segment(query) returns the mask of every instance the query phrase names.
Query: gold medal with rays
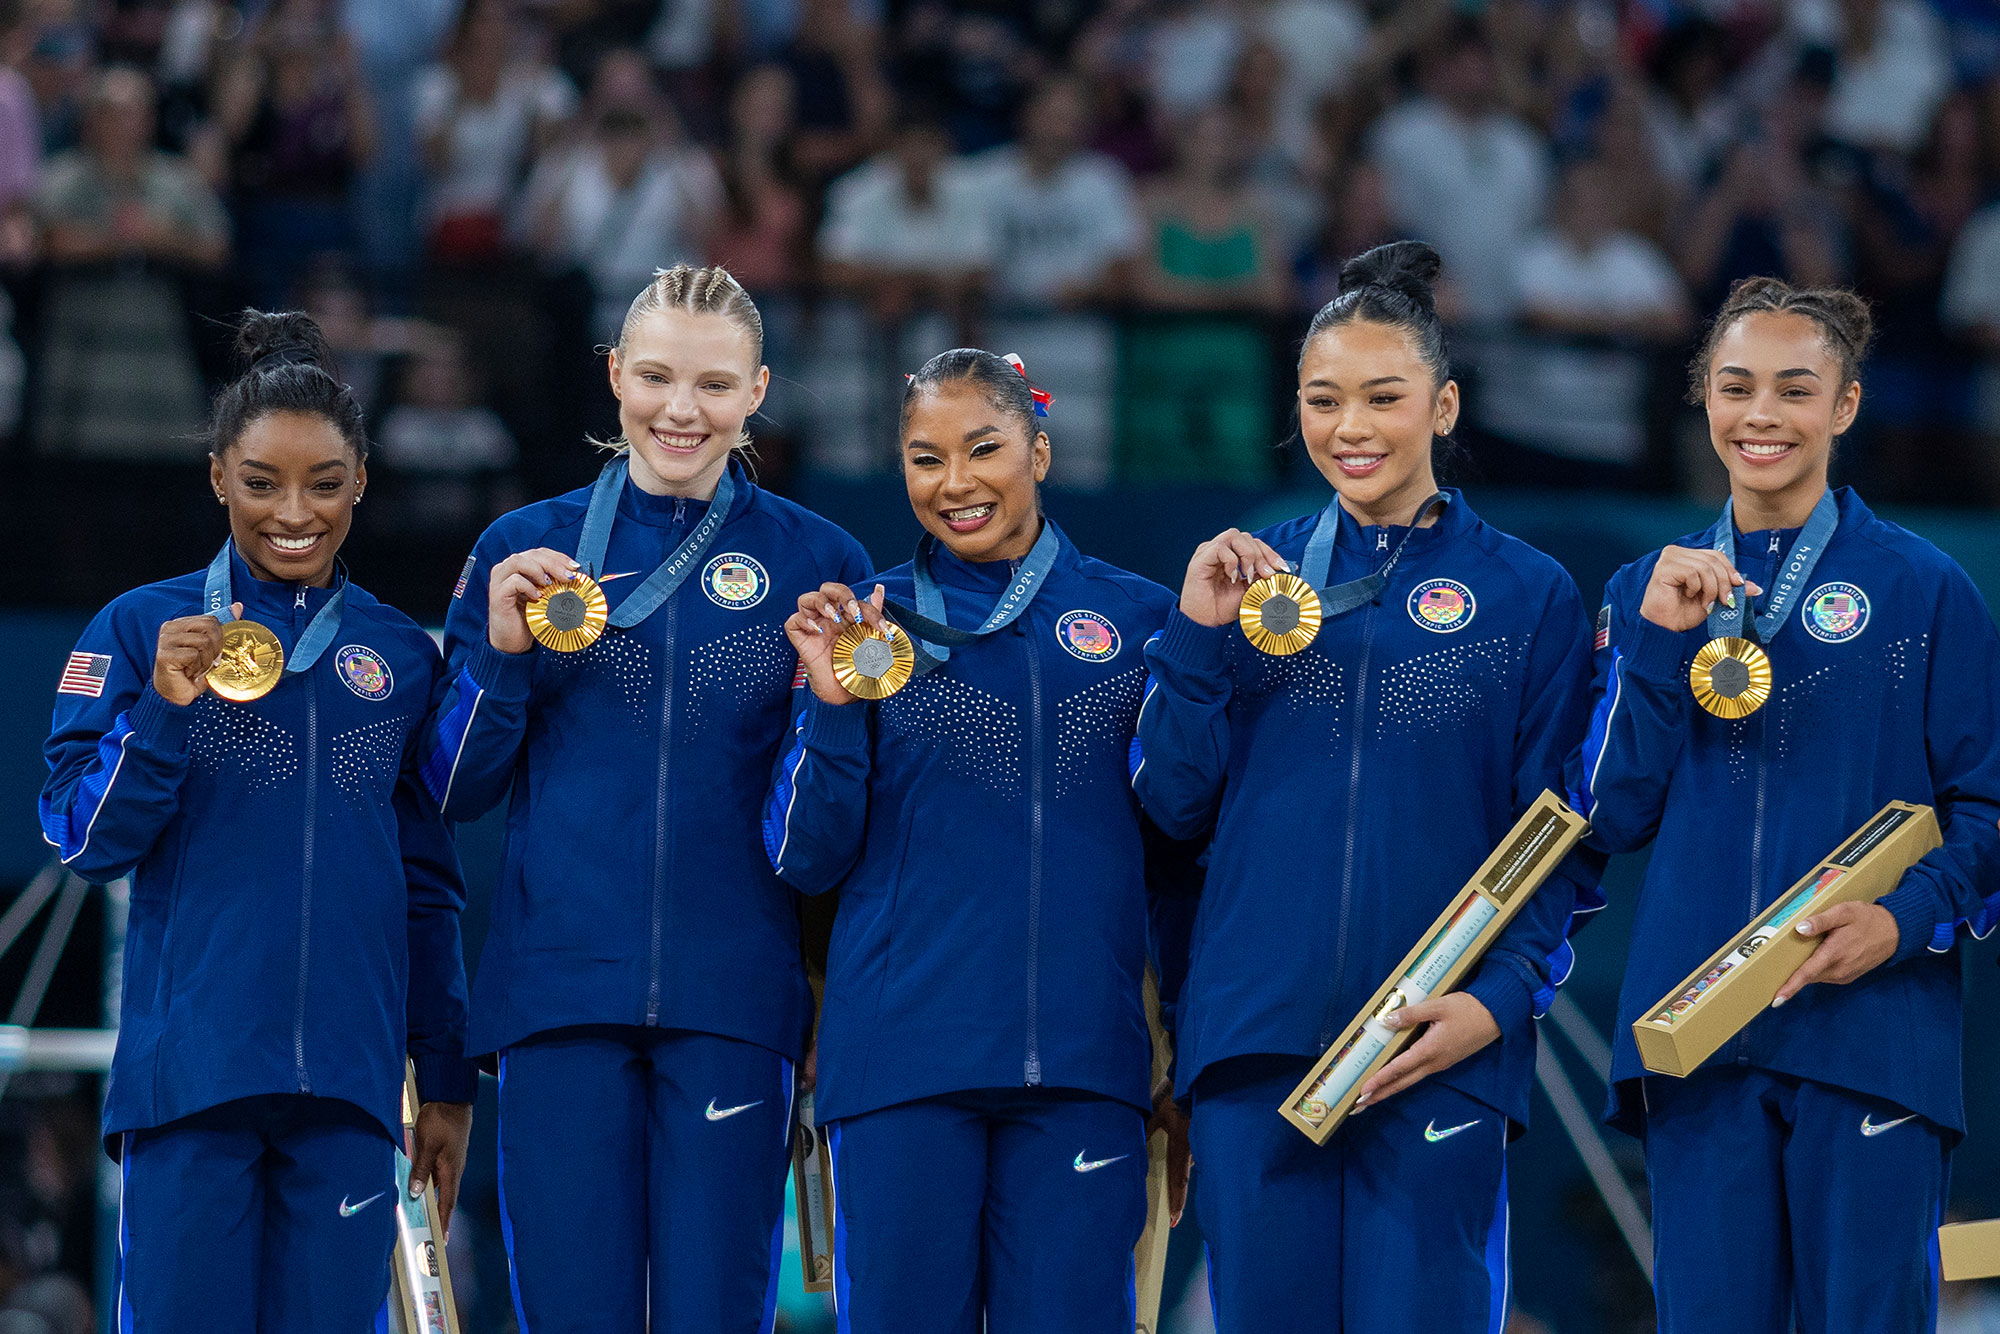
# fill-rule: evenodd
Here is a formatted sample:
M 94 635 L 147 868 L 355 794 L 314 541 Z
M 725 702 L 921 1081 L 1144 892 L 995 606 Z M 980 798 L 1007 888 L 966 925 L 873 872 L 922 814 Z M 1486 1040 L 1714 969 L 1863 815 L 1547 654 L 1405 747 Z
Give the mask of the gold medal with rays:
M 1712 715 L 1729 720 L 1741 719 L 1758 710 L 1769 700 L 1774 676 L 1769 658 L 1757 644 L 1739 637 L 1727 636 L 1713 639 L 1697 652 L 1690 673 L 1690 684 L 1697 702 Z
M 1315 589 L 1306 581 L 1291 573 L 1279 572 L 1254 581 L 1245 593 L 1237 619 L 1248 641 L 1261 652 L 1276 656 L 1290 655 L 1308 647 L 1315 639 L 1322 623 L 1321 602 Z
M 526 622 L 533 637 L 544 646 L 560 652 L 576 652 L 588 647 L 604 632 L 608 615 L 608 601 L 599 584 L 588 574 L 578 572 L 543 589 L 538 597 L 526 604 L 524 611 Z
M 256 621 L 237 619 L 223 625 L 220 653 L 207 672 L 207 684 L 217 695 L 239 702 L 253 701 L 269 693 L 282 677 L 285 657 L 281 643 L 271 630 Z
M 863 699 L 880 700 L 893 695 L 911 680 L 915 664 L 915 655 L 908 633 L 898 630 L 891 634 L 861 625 L 849 623 L 841 626 L 834 639 L 831 654 L 833 669 L 841 686 L 851 694 Z

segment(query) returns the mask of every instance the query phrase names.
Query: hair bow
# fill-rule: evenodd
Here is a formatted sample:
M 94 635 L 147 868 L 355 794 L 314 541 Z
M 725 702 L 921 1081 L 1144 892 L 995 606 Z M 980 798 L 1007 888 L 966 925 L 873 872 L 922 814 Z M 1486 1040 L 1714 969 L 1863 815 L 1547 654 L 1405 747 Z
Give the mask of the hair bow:
M 1030 391 L 1035 413 L 1038 417 L 1047 417 L 1053 401 L 1052 394 L 1045 390 L 1034 386 L 1030 383 Z M 1015 353 L 1004 354 L 1003 359 L 1019 373 L 1025 381 L 1028 377 L 1023 362 Z

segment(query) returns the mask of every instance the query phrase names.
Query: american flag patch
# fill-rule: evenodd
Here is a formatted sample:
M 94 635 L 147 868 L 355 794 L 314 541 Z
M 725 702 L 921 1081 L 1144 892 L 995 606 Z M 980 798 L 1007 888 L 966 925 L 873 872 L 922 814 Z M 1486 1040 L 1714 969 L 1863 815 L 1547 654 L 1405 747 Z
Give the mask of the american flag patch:
M 97 698 L 102 696 L 112 659 L 110 655 L 89 653 L 78 651 L 70 654 L 61 676 L 57 692 Z
M 792 683 L 792 689 L 797 690 L 807 685 L 808 673 L 802 659 L 798 663 Z
M 1610 604 L 1605 604 L 1599 611 L 1596 622 L 1594 645 L 1594 650 L 1602 650 L 1609 647 L 1610 640 L 1611 608 Z
M 452 596 L 454 600 L 461 598 L 467 587 L 470 576 L 475 568 L 477 554 L 468 556 L 455 585 Z

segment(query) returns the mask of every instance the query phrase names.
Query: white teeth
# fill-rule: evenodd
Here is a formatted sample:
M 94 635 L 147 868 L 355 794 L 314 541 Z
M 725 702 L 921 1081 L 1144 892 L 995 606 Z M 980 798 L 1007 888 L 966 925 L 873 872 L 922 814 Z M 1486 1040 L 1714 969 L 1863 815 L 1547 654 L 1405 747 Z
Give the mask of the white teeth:
M 1787 453 L 1792 446 L 1786 444 L 1740 443 L 1739 447 L 1744 452 L 1753 456 L 1764 457 L 1773 457 Z
M 320 538 L 316 535 L 308 537 L 283 537 L 272 535 L 267 539 L 280 550 L 299 552 L 307 550 L 314 546 Z

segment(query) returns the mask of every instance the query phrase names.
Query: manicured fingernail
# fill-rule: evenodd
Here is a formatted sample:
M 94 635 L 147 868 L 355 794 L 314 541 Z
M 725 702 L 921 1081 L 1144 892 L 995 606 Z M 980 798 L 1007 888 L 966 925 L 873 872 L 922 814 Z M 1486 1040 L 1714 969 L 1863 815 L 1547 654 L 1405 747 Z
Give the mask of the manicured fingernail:
M 1782 1007 L 1785 1003 L 1787 998 L 1783 996 L 1777 996 L 1772 1003 L 1772 1008 L 1777 1008 Z
M 851 600 L 848 604 L 848 609 L 853 620 L 858 624 L 862 619 L 862 613 L 858 601 Z
M 1733 610 L 1735 606 L 1735 598 L 1733 593 L 1727 593 L 1722 599 L 1726 607 Z
M 1806 919 L 1798 923 L 1796 929 L 1799 935 L 1806 936 L 1812 934 L 1813 925 L 1811 919 Z

